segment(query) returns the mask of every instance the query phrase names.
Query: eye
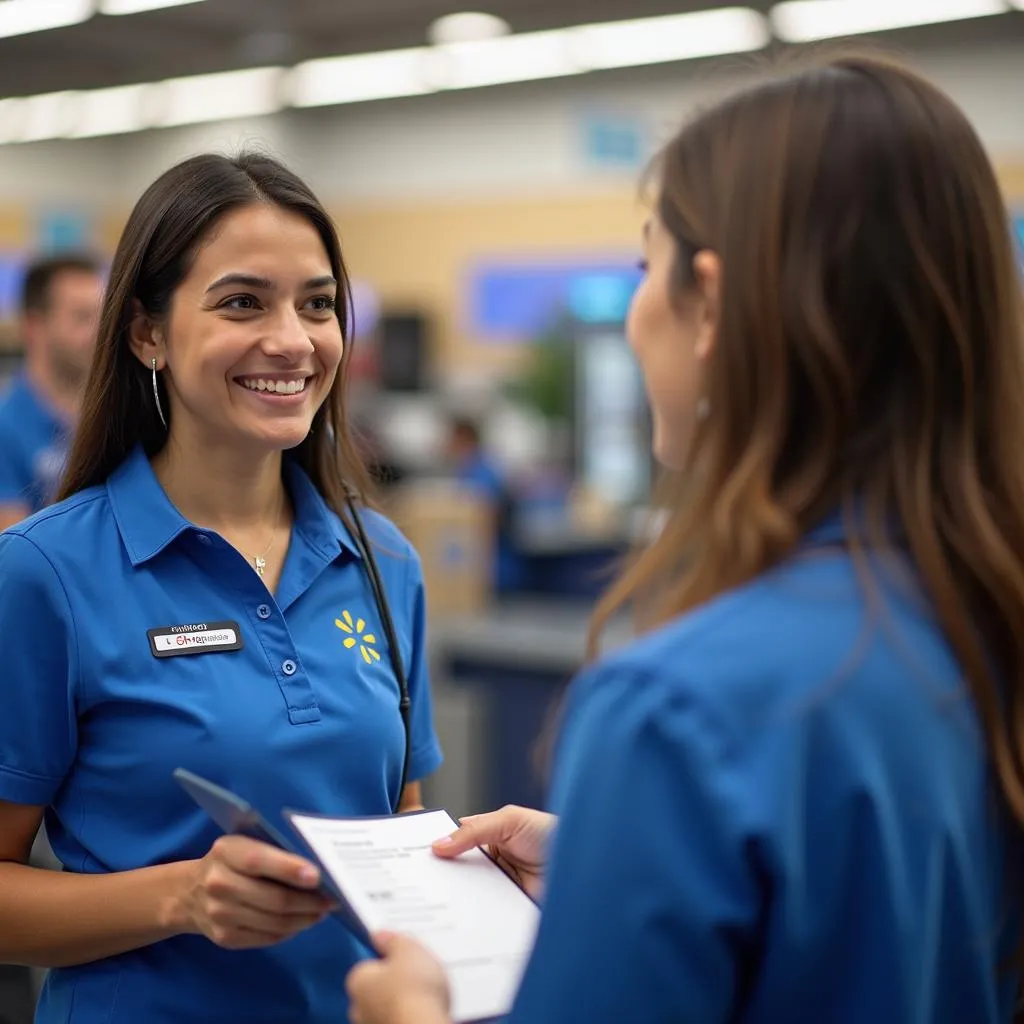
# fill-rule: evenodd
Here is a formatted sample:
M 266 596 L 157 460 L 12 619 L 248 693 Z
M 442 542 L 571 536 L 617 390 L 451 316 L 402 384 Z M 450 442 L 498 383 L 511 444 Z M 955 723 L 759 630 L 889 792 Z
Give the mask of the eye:
M 637 267 L 642 274 L 646 274 L 649 268 L 649 264 L 646 259 L 642 259 L 637 262 Z
M 334 297 L 329 295 L 320 295 L 310 299 L 308 304 L 313 311 L 319 313 L 332 313 L 336 307 L 336 301 Z
M 219 304 L 218 308 L 236 311 L 251 311 L 258 308 L 258 301 L 254 296 L 246 294 L 229 297 Z

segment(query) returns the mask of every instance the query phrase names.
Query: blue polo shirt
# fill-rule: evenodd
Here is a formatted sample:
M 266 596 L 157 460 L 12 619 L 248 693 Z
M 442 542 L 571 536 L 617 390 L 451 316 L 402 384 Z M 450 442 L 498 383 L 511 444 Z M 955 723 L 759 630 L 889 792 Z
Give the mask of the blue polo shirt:
M 999 813 L 979 725 L 955 659 L 904 563 L 874 561 L 875 597 L 867 597 L 843 548 L 811 546 L 781 568 L 718 598 L 593 666 L 572 688 L 558 750 L 552 804 L 559 817 L 538 941 L 509 1024 L 669 1024 L 1009 1024 L 1016 978 L 999 970 L 1016 938 L 1017 910 L 1002 871 L 1010 829 Z M 842 541 L 839 526 L 830 523 L 811 543 Z
M 64 467 L 71 430 L 35 392 L 24 374 L 17 374 L 0 399 L 0 504 L 9 503 L 26 504 L 32 513 L 42 508 L 54 497 Z
M 287 807 L 341 816 L 387 814 L 398 799 L 404 744 L 398 696 L 373 595 L 351 536 L 300 469 L 285 457 L 286 480 L 296 513 L 291 543 L 276 595 L 272 596 L 244 558 L 214 533 L 195 528 L 172 507 L 141 451 L 136 451 L 105 483 L 51 507 L 0 535 L 0 618 L 7 638 L 0 689 L 0 800 L 47 806 L 46 825 L 54 851 L 68 871 L 99 874 L 203 856 L 220 833 L 171 778 L 180 765 L 238 792 L 288 835 L 280 811 Z M 222 950 L 200 936 L 181 936 L 99 962 L 50 972 L 37 1014 L 40 1024 L 168 1024 L 243 1021 L 247 1024 L 336 1024 L 346 1016 L 343 977 L 362 951 L 337 920 L 330 919 L 282 945 L 246 952 Z M 423 586 L 417 557 L 396 529 L 380 516 L 366 514 L 411 686 L 412 720 L 411 780 L 430 774 L 440 763 L 426 672 Z M 147 630 L 227 621 L 238 631 L 243 648 L 155 658 Z
M 511 533 L 510 517 L 512 497 L 507 482 L 496 464 L 483 453 L 479 452 L 469 457 L 457 472 L 456 477 L 459 482 L 491 503 L 498 517 L 495 541 L 494 584 L 499 593 L 512 590 L 519 586 L 521 574 L 520 562 Z

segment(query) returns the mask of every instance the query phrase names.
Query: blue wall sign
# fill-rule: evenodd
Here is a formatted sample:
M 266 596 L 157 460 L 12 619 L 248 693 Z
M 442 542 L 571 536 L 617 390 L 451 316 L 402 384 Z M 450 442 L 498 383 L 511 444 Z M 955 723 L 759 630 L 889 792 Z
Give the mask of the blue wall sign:
M 642 274 L 634 262 L 609 260 L 605 262 L 562 264 L 547 263 L 481 265 L 472 272 L 468 288 L 470 331 L 484 340 L 527 341 L 549 329 L 559 318 L 568 315 L 583 323 L 604 324 L 622 324 L 631 299 Z

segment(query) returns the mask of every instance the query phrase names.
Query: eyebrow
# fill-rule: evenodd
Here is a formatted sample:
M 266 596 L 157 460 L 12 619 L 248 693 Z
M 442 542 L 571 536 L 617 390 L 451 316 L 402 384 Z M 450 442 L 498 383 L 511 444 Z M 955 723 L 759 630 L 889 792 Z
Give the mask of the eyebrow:
M 229 273 L 216 280 L 206 290 L 206 294 L 223 287 L 230 286 L 240 286 L 269 291 L 274 289 L 275 283 L 268 278 L 242 273 Z M 304 284 L 304 290 L 308 290 L 333 286 L 337 286 L 336 280 L 331 274 L 307 280 Z

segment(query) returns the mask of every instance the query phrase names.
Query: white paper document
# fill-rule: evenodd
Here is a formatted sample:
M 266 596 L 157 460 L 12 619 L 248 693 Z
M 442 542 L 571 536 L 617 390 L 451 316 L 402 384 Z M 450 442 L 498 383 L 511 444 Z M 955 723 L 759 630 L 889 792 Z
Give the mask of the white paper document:
M 510 1009 L 534 941 L 539 915 L 538 906 L 479 849 L 452 860 L 441 860 L 431 851 L 431 843 L 455 830 L 457 825 L 446 811 L 429 811 L 383 818 L 334 819 L 290 813 L 289 818 L 369 931 L 386 930 L 408 934 L 423 943 L 443 962 L 451 985 L 453 1019 L 457 1022 L 481 1021 L 506 1015 Z

